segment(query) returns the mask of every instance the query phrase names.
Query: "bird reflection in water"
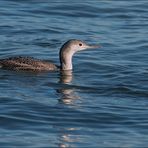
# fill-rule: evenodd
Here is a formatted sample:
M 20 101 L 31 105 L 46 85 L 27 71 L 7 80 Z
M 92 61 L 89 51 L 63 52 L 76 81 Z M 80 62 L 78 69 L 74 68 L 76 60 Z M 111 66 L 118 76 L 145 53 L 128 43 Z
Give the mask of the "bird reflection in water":
M 75 143 L 80 142 L 81 142 L 80 138 L 78 138 L 78 135 L 66 134 L 64 134 L 60 136 L 59 139 L 58 147 L 63 148 L 67 148 L 74 147 Z M 71 132 L 77 130 L 76 128 L 69 128 L 65 129 L 67 132 Z
M 73 77 L 72 72 L 71 70 L 67 70 L 65 71 L 61 71 L 60 79 L 59 83 L 62 84 L 60 89 L 58 91 L 61 95 L 60 99 L 59 100 L 60 103 L 69 104 L 73 104 L 74 101 L 78 99 L 80 99 L 80 98 L 76 93 L 74 90 L 75 90 L 72 85 L 71 87 L 69 84 L 71 84 Z
M 76 147 L 74 146 L 78 143 L 81 143 L 83 139 L 82 140 L 81 136 L 76 134 L 78 130 L 79 131 L 80 131 L 80 127 L 77 127 L 77 125 L 70 125 L 70 121 L 68 126 L 70 127 L 63 126 L 65 125 L 61 126 L 57 126 L 54 128 L 58 129 L 57 143 L 57 147 L 62 148 L 67 148 Z
M 59 79 L 60 88 L 58 89 L 58 93 L 60 93 L 60 97 L 59 102 L 67 105 L 73 105 L 76 100 L 81 98 L 76 94 L 75 89 L 75 87 L 71 85 L 73 79 L 72 70 L 65 70 L 60 72 L 60 81 Z M 74 126 L 70 127 L 57 127 L 55 128 L 59 129 L 58 146 L 58 147 L 63 148 L 69 148 L 74 146 L 75 145 L 73 144 L 81 141 L 78 136 L 73 134 L 74 131 L 79 130 L 77 127 L 73 127 Z

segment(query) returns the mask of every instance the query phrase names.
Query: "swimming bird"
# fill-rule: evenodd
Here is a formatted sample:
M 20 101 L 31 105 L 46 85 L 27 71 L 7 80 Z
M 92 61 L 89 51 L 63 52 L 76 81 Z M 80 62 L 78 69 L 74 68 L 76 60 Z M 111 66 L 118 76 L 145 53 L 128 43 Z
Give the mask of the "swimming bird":
M 72 65 L 72 58 L 73 56 L 76 52 L 91 48 L 97 48 L 100 46 L 88 45 L 83 41 L 75 39 L 70 39 L 72 40 L 69 40 L 65 43 L 63 45 L 60 50 L 59 55 L 60 62 L 60 66 L 58 66 L 50 62 L 45 61 L 37 59 L 30 57 L 26 57 L 20 56 L 12 57 L 4 59 L 0 59 L 0 68 L 8 69 L 12 70 L 21 71 L 21 70 L 26 71 L 34 71 L 38 72 L 43 71 L 54 71 L 59 69 L 64 71 L 65 70 L 72 70 L 73 66 Z

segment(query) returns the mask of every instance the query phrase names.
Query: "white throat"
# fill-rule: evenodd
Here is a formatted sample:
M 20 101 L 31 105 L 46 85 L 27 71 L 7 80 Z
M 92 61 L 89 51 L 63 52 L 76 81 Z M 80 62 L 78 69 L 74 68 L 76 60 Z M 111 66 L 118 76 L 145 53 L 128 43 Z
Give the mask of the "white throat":
M 72 65 L 72 56 L 69 55 L 66 57 L 65 58 L 62 62 L 61 67 L 62 65 L 62 70 L 72 70 L 73 66 Z
M 74 53 L 75 52 L 70 51 L 72 52 L 62 52 L 61 50 L 60 57 L 61 69 L 64 70 L 72 70 L 73 68 L 72 61 L 72 57 Z
M 96 46 L 91 46 L 86 44 L 80 40 L 72 39 L 68 41 L 61 47 L 59 54 L 60 62 L 61 71 L 62 70 L 72 70 L 73 66 L 72 68 L 72 58 L 75 52 L 76 53 L 77 51 L 81 51 L 89 48 L 96 48 Z

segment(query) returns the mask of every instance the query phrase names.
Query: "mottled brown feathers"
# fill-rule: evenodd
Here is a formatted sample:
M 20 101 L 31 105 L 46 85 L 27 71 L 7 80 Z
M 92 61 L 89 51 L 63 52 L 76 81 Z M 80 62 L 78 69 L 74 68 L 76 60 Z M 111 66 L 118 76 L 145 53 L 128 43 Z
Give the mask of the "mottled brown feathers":
M 72 70 L 73 66 L 72 65 L 72 58 L 75 53 L 79 51 L 81 51 L 87 49 L 94 48 L 98 48 L 98 46 L 88 45 L 84 42 L 80 40 L 72 39 L 68 41 L 61 47 L 59 54 L 60 63 L 60 67 L 57 66 L 52 63 L 46 61 L 42 61 L 37 59 L 35 59 L 31 57 L 23 57 L 21 56 L 17 57 L 13 57 L 5 59 L 0 60 L 0 68 L 2 68 L 14 70 L 19 71 L 19 70 L 32 71 L 36 71 L 34 72 L 41 71 L 54 71 L 59 69 L 62 70 Z
M 43 61 L 30 57 L 24 57 L 18 56 L 20 57 L 13 57 L 5 59 L 0 60 L 0 67 L 4 68 L 5 69 L 15 70 L 17 71 L 21 70 L 30 71 L 50 71 L 59 69 L 57 67 L 57 66 L 49 62 Z

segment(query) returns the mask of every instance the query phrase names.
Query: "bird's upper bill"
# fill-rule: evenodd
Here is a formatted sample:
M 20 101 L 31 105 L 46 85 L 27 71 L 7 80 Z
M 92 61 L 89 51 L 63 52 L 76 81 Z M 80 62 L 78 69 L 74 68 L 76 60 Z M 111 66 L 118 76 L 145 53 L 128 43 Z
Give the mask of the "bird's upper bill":
M 102 47 L 99 45 L 86 45 L 86 49 L 91 49 L 92 48 L 93 49 Z

